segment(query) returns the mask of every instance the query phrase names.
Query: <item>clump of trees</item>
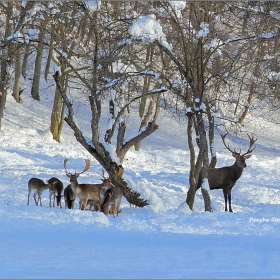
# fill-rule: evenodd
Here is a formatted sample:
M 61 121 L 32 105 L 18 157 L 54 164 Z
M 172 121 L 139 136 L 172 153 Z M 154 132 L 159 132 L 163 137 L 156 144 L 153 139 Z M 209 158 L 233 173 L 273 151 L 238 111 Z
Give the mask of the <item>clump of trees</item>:
M 0 36 L 0 66 L 1 70 L 0 89 L 0 129 L 8 90 L 12 89 L 13 95 L 17 103 L 21 101 L 21 93 L 25 90 L 21 82 L 31 76 L 31 96 L 40 103 L 41 82 L 53 87 L 54 95 L 52 112 L 50 118 L 50 130 L 55 140 L 59 142 L 65 121 L 71 128 L 78 142 L 96 159 L 109 174 L 114 184 L 122 189 L 127 200 L 131 203 L 141 207 L 145 206 L 148 202 L 142 199 L 140 194 L 132 190 L 122 176 L 124 171 L 123 162 L 130 148 L 140 149 L 142 141 L 159 129 L 158 120 L 160 110 L 167 110 L 174 115 L 188 120 L 186 140 L 189 144 L 190 156 L 189 190 L 186 199 L 187 204 L 193 210 L 198 173 L 202 171 L 202 178 L 207 179 L 209 166 L 214 167 L 217 161 L 215 151 L 215 130 L 220 129 L 235 131 L 240 125 L 246 125 L 246 117 L 251 114 L 278 109 L 279 91 L 279 3 L 274 1 L 222 2 L 199 1 L 195 2 L 174 1 L 126 2 L 53 2 L 11 1 L 0 3 L 1 17 Z M 88 127 L 90 137 L 81 131 L 77 123 L 78 118 L 76 103 L 78 99 L 83 101 L 89 112 Z M 130 118 L 139 118 L 139 124 L 133 136 L 127 134 Z M 213 210 L 207 186 L 202 188 L 206 211 Z

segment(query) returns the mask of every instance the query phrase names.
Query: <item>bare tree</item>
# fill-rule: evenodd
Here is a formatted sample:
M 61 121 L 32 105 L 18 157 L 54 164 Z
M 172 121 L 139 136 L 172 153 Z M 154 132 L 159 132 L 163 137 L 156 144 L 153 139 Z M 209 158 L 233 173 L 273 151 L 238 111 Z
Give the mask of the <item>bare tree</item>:
M 130 139 L 125 141 L 125 136 L 127 124 L 125 118 L 125 113 L 130 110 L 130 106 L 137 103 L 143 96 L 138 94 L 137 89 L 137 80 L 141 79 L 147 74 L 136 71 L 123 63 L 121 63 L 122 67 L 118 68 L 117 63 L 127 56 L 126 48 L 131 48 L 128 44 L 122 43 L 123 35 L 127 29 L 126 23 L 119 19 L 115 19 L 114 33 L 111 32 L 111 26 L 104 26 L 100 21 L 103 17 L 105 11 L 97 9 L 93 12 L 90 12 L 86 4 L 81 2 L 78 5 L 91 24 L 91 30 L 92 34 L 85 44 L 88 47 L 87 52 L 80 51 L 79 58 L 73 58 L 75 65 L 71 63 L 70 59 L 66 60 L 66 67 L 71 70 L 72 75 L 79 84 L 83 86 L 83 92 L 89 94 L 84 96 L 85 100 L 88 99 L 88 103 L 91 113 L 90 128 L 91 126 L 91 133 L 90 142 L 82 132 L 75 121 L 74 116 L 75 112 L 73 100 L 71 102 L 63 89 L 61 80 L 63 73 L 56 72 L 54 76 L 57 87 L 68 110 L 68 114 L 65 118 L 66 123 L 71 127 L 77 140 L 103 167 L 107 171 L 115 186 L 119 186 L 122 190 L 124 195 L 129 202 L 140 207 L 147 205 L 147 201 L 140 198 L 140 194 L 132 190 L 125 181 L 122 176 L 124 169 L 121 164 L 128 150 L 138 142 L 149 136 L 158 129 L 157 121 L 158 109 L 156 109 L 152 120 L 135 136 Z M 109 129 L 105 131 L 101 124 L 102 111 L 104 108 L 100 100 L 112 100 L 116 118 L 112 119 L 112 114 L 108 115 L 110 123 Z M 156 96 L 156 108 L 159 108 L 160 94 L 166 89 L 156 88 L 144 94 L 151 96 Z M 119 159 L 119 163 L 114 160 L 115 155 L 108 152 L 108 145 L 112 145 L 112 140 L 115 135 L 116 139 L 116 153 Z M 79 64 L 85 65 L 85 61 L 89 62 L 88 67 L 79 68 Z M 103 37 L 107 37 L 110 30 L 109 40 L 102 40 Z M 110 96 L 113 92 L 118 95 L 118 98 Z M 106 16 L 111 13 L 111 9 L 106 10 Z M 156 79 L 154 74 L 150 74 L 152 78 Z M 125 91 L 128 86 L 131 91 Z M 106 133 L 102 136 L 102 131 Z M 58 53 L 58 49 L 54 50 Z M 136 86 L 134 90 L 132 86 Z M 130 117 L 128 113 L 126 117 Z

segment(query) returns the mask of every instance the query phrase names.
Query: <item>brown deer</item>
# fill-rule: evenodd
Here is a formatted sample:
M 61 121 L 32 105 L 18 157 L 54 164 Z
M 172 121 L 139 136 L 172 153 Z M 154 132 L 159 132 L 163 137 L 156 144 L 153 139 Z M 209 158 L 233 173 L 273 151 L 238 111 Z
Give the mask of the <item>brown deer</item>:
M 61 210 L 62 206 L 61 205 L 61 200 L 63 188 L 63 183 L 58 179 L 54 177 L 50 178 L 52 179 L 47 180 L 47 182 L 50 186 L 49 191 L 49 205 L 51 208 L 51 199 L 53 195 L 53 207 L 55 207 L 55 199 L 57 202 L 57 206 L 59 206 Z
M 89 208 L 86 208 L 90 211 L 99 211 L 100 209 L 101 202 L 99 201 L 89 199 L 87 203 L 87 206 L 89 206 Z M 82 209 L 81 208 L 83 201 L 80 201 L 79 206 L 80 204 L 80 208 L 78 209 Z
M 102 212 L 107 216 L 109 215 L 107 214 L 112 214 L 114 218 L 119 215 L 119 209 L 123 195 L 121 189 L 118 187 L 113 187 L 111 188 L 106 190 L 105 194 L 104 195 L 104 200 L 101 205 L 101 212 Z
M 102 182 L 99 194 L 100 199 L 100 203 L 102 204 L 104 199 L 105 192 L 113 186 L 111 182 L 111 181 L 110 177 L 106 178 L 104 173 L 104 169 L 102 169 L 102 175 L 103 179 L 101 179 Z M 100 211 L 100 206 L 99 209 Z
M 50 188 L 50 184 L 49 183 L 47 184 L 42 180 L 38 178 L 31 178 L 28 182 L 28 196 L 27 205 L 29 205 L 29 200 L 31 192 L 33 191 L 34 193 L 33 195 L 36 206 L 38 206 L 40 200 L 40 206 L 42 206 L 41 197 L 42 192 Z M 38 199 L 36 199 L 36 197 L 38 194 Z
M 233 157 L 236 159 L 233 165 L 220 168 L 209 168 L 208 173 L 208 179 L 210 190 L 219 189 L 223 190 L 225 205 L 225 211 L 228 211 L 227 206 L 227 200 L 229 203 L 229 211 L 232 212 L 231 201 L 231 192 L 238 179 L 240 178 L 243 172 L 243 169 L 247 167 L 247 165 L 245 161 L 251 157 L 250 153 L 251 154 L 256 147 L 252 148 L 253 145 L 257 140 L 247 134 L 250 140 L 250 144 L 248 149 L 245 153 L 241 155 L 241 150 L 239 153 L 230 149 L 228 144 L 226 146 L 225 140 L 227 133 L 221 137 L 224 144 L 227 150 L 231 152 Z M 200 173 L 197 186 L 197 189 L 201 187 L 202 182 L 201 173 Z
M 76 198 L 76 194 L 74 192 L 71 187 L 71 184 L 69 184 L 64 190 L 65 210 L 66 208 L 70 209 L 74 209 L 74 203 Z
M 112 186 L 111 180 L 110 177 L 106 178 L 104 174 L 104 169 L 102 169 L 102 175 L 103 179 L 102 180 L 101 178 L 102 184 L 100 184 L 99 195 L 99 201 L 97 202 L 93 200 L 89 199 L 87 203 L 87 207 L 89 204 L 89 210 L 92 211 L 101 211 L 101 204 L 103 203 L 104 197 L 106 190 L 111 188 Z
M 79 173 L 71 174 L 66 168 L 67 159 L 65 159 L 64 162 L 64 167 L 66 174 L 70 179 L 71 187 L 75 194 L 79 197 L 80 201 L 80 209 L 85 211 L 89 200 L 94 204 L 96 209 L 99 209 L 102 202 L 100 196 L 100 189 L 105 186 L 108 188 L 111 187 L 111 180 L 108 178 L 104 179 L 102 184 L 79 184 L 77 180 L 78 176 L 80 175 L 88 170 L 90 166 L 90 160 L 86 159 L 86 161 L 85 159 L 86 165 L 83 171 Z

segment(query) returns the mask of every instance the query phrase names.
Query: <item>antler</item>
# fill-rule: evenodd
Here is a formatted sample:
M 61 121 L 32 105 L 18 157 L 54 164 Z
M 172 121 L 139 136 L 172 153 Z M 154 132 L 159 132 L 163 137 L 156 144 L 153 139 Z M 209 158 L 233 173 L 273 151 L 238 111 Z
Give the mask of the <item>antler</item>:
M 64 168 L 67 175 L 71 174 L 66 168 L 66 164 L 68 160 L 66 157 L 64 160 Z
M 89 169 L 90 165 L 90 161 L 89 159 L 85 159 L 86 165 L 83 171 L 79 173 L 76 173 L 77 177 L 78 176 L 83 173 L 87 171 Z M 66 168 L 66 164 L 68 160 L 66 157 L 64 160 L 64 167 L 66 174 L 69 174 L 67 175 L 71 174 Z
M 222 140 L 224 145 L 227 149 L 228 150 L 232 153 L 240 155 L 241 151 L 241 149 L 239 153 L 237 153 L 234 149 L 234 151 L 230 149 L 229 145 L 226 145 L 225 140 L 225 139 L 228 134 L 229 133 L 225 133 L 227 134 L 221 135 Z
M 103 167 L 102 169 L 102 175 L 101 173 L 102 178 L 107 179 L 105 176 L 105 172 Z
M 247 151 L 248 152 L 245 152 L 242 156 L 246 155 L 251 153 L 255 150 L 256 146 L 252 149 L 251 148 L 253 145 L 257 140 L 257 137 L 255 140 L 253 136 L 251 138 L 247 132 L 247 136 L 249 137 L 250 141 L 250 145 Z
M 87 171 L 89 169 L 90 165 L 90 160 L 89 159 L 85 159 L 86 165 L 83 171 L 79 173 L 76 173 L 77 177 L 78 176 L 83 173 Z
M 251 153 L 255 150 L 256 147 L 252 148 L 253 144 L 257 141 L 257 137 L 255 140 L 253 136 L 251 138 L 247 132 L 247 136 L 249 137 L 250 141 L 250 145 L 247 151 L 243 154 L 241 155 L 243 156 L 247 155 Z M 239 153 L 238 153 L 234 150 L 233 152 L 229 147 L 229 145 L 226 145 L 225 140 L 225 139 L 228 134 L 227 132 L 226 134 L 222 135 L 221 136 L 223 142 L 226 148 L 231 152 L 239 155 L 241 154 L 241 149 Z

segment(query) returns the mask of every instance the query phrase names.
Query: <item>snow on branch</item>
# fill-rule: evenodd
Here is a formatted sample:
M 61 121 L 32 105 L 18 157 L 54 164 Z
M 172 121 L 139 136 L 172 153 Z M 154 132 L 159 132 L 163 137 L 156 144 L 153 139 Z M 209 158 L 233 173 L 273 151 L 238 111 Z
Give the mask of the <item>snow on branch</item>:
M 197 38 L 203 38 L 207 36 L 208 35 L 210 31 L 209 30 L 209 24 L 204 22 L 203 21 L 200 25 L 200 29 L 197 34 Z
M 141 18 L 135 21 L 129 29 L 129 33 L 131 34 L 133 39 L 141 40 L 142 41 L 148 43 L 154 43 L 152 42 L 157 41 L 159 42 L 168 49 L 171 51 L 172 47 L 166 40 L 166 36 L 164 33 L 160 24 L 156 19 L 155 15 L 151 14 L 151 15 L 141 17 Z

